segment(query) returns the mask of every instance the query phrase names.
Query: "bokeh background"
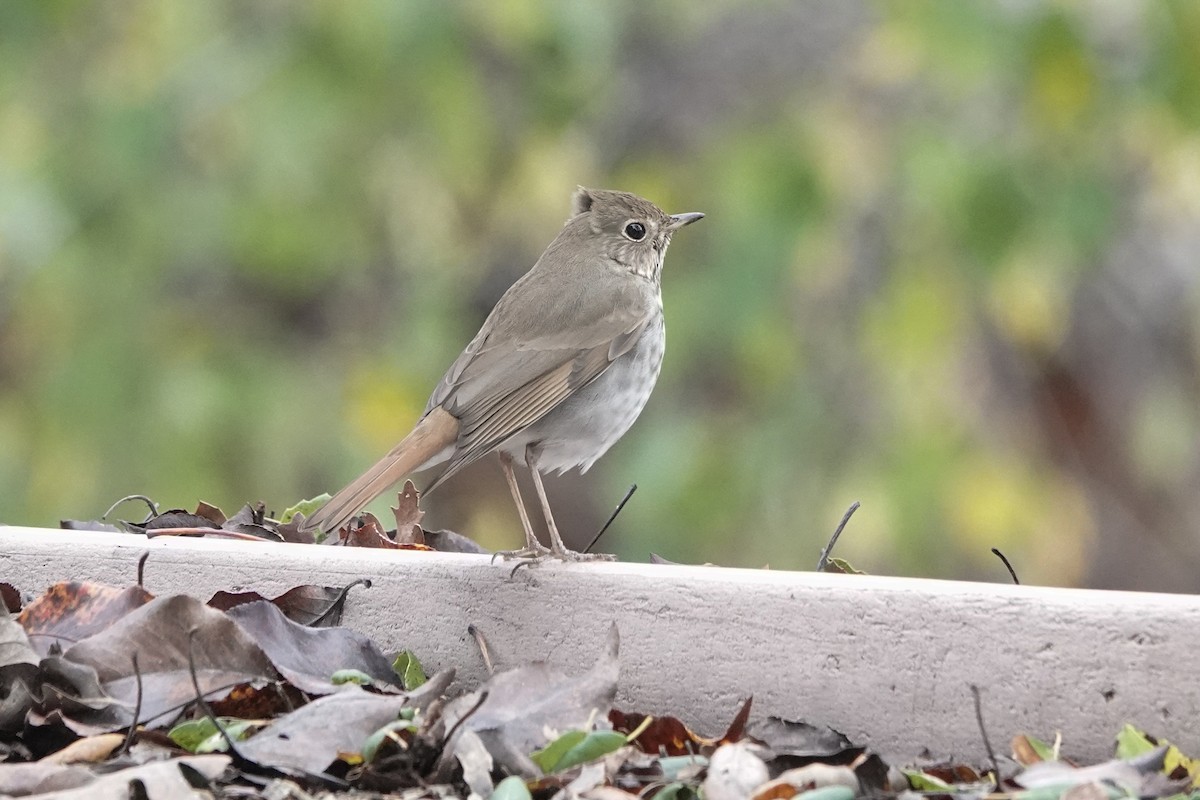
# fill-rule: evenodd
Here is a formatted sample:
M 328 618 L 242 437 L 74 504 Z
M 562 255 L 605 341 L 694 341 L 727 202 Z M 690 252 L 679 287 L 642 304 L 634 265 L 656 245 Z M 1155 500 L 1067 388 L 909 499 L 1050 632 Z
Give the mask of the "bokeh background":
M 0 521 L 36 525 L 97 516 L 118 496 L 142 492 L 169 506 L 264 500 L 272 510 L 344 484 L 409 430 L 432 387 L 502 293 L 559 230 L 576 184 L 635 190 L 673 212 L 703 210 L 709 217 L 675 238 L 663 277 L 669 348 L 659 387 L 638 424 L 591 473 L 550 482 L 568 540 L 587 541 L 633 481 L 641 488 L 599 547 L 632 558 L 808 569 L 849 502 L 863 502 L 836 552 L 871 573 L 1008 580 L 988 548 L 1001 547 L 1026 582 L 1177 591 L 1200 587 L 1200 3 L 1121 0 L 865 2 L 583 2 L 16 0 L 0 4 Z M 497 548 L 520 543 L 519 525 L 493 456 L 426 499 L 431 527 L 452 527 Z

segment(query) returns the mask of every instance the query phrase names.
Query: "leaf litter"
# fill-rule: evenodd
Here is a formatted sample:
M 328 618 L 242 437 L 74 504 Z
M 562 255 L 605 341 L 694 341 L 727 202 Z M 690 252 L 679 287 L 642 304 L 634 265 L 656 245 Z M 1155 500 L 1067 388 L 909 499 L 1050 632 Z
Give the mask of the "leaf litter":
M 346 587 L 297 586 L 272 599 L 253 592 L 218 592 L 206 603 L 184 595 L 153 596 L 140 586 L 123 588 L 72 580 L 54 586 L 27 603 L 11 584 L 0 583 L 7 612 L 0 626 L 0 796 L 164 799 L 180 797 L 365 798 L 535 798 L 763 800 L 947 797 L 978 800 L 1110 800 L 1127 797 L 1200 800 L 1200 761 L 1128 724 L 1118 732 L 1112 761 L 1081 766 L 1064 757 L 1061 735 L 1049 743 L 1027 733 L 1015 736 L 1004 768 L 954 762 L 893 766 L 828 726 L 770 716 L 753 718 L 750 699 L 734 712 L 724 734 L 704 737 L 676 717 L 613 708 L 619 680 L 620 638 L 615 624 L 597 647 L 593 668 L 577 676 L 537 662 L 499 670 L 480 686 L 461 686 L 451 665 L 429 676 L 413 651 L 385 654 L 367 637 L 339 624 L 346 596 L 365 580 Z M 145 497 L 147 518 L 119 526 L 142 535 L 228 536 L 265 541 L 304 542 L 297 526 L 324 498 L 299 504 L 274 520 L 261 505 L 247 504 L 230 518 L 211 504 L 162 512 Z M 327 544 L 483 553 L 470 539 L 448 531 L 424 531 L 416 490 L 407 483 L 393 511 L 397 528 L 389 532 L 370 514 L 351 523 Z M 104 520 L 62 524 L 77 529 L 112 529 Z M 823 569 L 852 572 L 825 551 Z M 490 665 L 482 632 L 471 627 L 475 642 Z

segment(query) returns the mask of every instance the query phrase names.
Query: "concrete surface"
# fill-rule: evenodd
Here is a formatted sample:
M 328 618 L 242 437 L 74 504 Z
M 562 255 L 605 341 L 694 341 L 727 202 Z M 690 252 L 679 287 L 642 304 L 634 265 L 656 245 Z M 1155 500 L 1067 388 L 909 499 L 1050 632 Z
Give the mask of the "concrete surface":
M 542 658 L 570 672 L 584 671 L 599 654 L 609 622 L 617 621 L 621 636 L 621 686 L 617 706 L 628 711 L 677 714 L 703 735 L 720 735 L 744 698 L 753 694 L 755 717 L 770 713 L 832 726 L 889 757 L 906 759 L 926 748 L 936 755 L 981 760 L 984 752 L 973 709 L 970 684 L 981 687 L 987 728 L 996 751 L 1006 755 L 1010 738 L 1021 731 L 1051 739 L 1061 729 L 1065 754 L 1093 760 L 1110 756 L 1113 736 L 1126 720 L 1175 742 L 1193 755 L 1200 753 L 1200 597 L 1107 592 L 894 578 L 621 563 L 541 566 L 517 571 L 478 555 L 422 553 L 210 540 L 146 539 L 129 535 L 0 527 L 0 579 L 33 594 L 60 580 L 86 579 L 120 585 L 134 583 L 136 559 L 147 550 L 146 587 L 154 593 L 186 592 L 204 598 L 217 589 L 255 589 L 271 596 L 303 582 L 335 586 L 368 576 L 374 588 L 353 590 L 343 623 L 373 637 L 384 650 L 411 648 L 430 670 L 455 665 L 469 687 L 483 677 L 482 661 L 466 627 L 473 622 L 487 637 L 498 669 Z

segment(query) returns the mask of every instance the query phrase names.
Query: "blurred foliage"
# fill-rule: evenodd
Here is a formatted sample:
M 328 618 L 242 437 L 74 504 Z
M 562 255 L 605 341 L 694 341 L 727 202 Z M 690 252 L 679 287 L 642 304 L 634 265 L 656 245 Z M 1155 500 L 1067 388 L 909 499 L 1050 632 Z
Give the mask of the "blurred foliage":
M 663 279 L 670 347 L 657 392 L 634 430 L 588 476 L 551 485 L 574 541 L 587 540 L 631 480 L 642 488 L 601 546 L 641 560 L 651 549 L 673 560 L 809 568 L 847 504 L 863 501 L 838 551 L 869 572 L 1004 579 L 988 548 L 1003 548 L 1026 582 L 1197 589 L 1199 464 L 1200 6 L 1189 2 L 686 3 L 512 2 L 19 0 L 0 5 L 0 520 L 41 525 L 100 513 L 116 496 L 142 491 L 172 505 L 264 499 L 273 509 L 341 485 L 407 432 L 436 381 L 498 297 L 558 231 L 576 183 L 637 191 L 672 211 L 704 210 L 708 219 L 676 238 Z M 519 524 L 490 462 L 427 499 L 432 518 L 499 547 L 519 544 Z

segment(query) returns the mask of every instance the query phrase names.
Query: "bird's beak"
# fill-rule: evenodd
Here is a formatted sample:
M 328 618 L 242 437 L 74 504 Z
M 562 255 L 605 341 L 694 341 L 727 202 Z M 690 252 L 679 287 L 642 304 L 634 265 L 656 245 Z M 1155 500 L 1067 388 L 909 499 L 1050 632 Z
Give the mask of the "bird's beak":
M 671 215 L 671 223 L 667 226 L 667 230 L 674 231 L 702 219 L 705 215 L 699 212 L 688 212 L 679 214 Z

